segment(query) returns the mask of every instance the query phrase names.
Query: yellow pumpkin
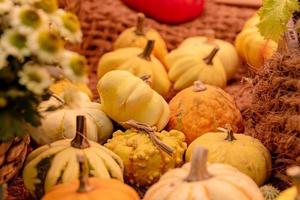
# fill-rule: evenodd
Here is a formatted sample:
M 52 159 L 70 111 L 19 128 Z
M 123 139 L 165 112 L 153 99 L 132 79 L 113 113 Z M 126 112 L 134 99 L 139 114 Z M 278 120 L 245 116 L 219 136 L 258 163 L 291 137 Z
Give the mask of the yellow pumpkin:
M 97 73 L 98 78 L 100 78 L 108 72 L 116 69 L 129 71 L 133 74 L 138 77 L 150 76 L 150 84 L 153 89 L 163 96 L 165 96 L 168 94 L 171 84 L 168 78 L 168 75 L 162 63 L 153 56 L 151 54 L 153 48 L 154 42 L 153 40 L 149 40 L 146 46 L 143 50 L 139 48 L 124 48 L 113 51 L 103 55 L 99 61 Z
M 294 186 L 282 192 L 276 200 L 299 200 L 300 198 L 300 167 L 298 166 L 294 166 L 296 167 L 292 167 L 287 170 L 287 174 L 292 177 L 294 182 Z
M 200 145 L 208 149 L 209 153 L 208 158 L 209 163 L 222 163 L 231 165 L 250 177 L 260 186 L 268 179 L 271 174 L 272 168 L 272 163 L 271 156 L 269 152 L 263 145 L 260 141 L 252 137 L 246 135 L 240 134 L 234 134 L 231 129 L 227 125 L 228 129 L 218 129 L 223 132 L 210 132 L 203 135 L 199 137 L 190 144 L 187 150 L 186 155 L 186 160 L 189 161 L 191 157 L 193 151 L 196 146 Z
M 125 184 L 120 181 L 112 179 L 108 179 L 94 178 L 96 177 L 89 178 L 88 164 L 86 160 L 83 156 L 79 156 L 79 164 L 80 172 L 79 181 L 77 180 L 73 182 L 69 183 L 61 184 L 54 187 L 41 199 L 44 200 L 83 200 L 81 199 L 90 200 L 99 199 L 100 196 L 102 200 L 138 200 L 140 199 L 138 195 L 134 189 Z
M 72 89 L 70 90 L 77 90 L 86 93 L 92 100 L 93 96 L 92 92 L 86 84 L 80 83 L 73 83 L 67 79 L 62 79 L 52 84 L 49 88 L 50 91 L 58 95 L 62 95 L 65 91 Z
M 208 151 L 205 149 L 198 146 L 193 154 L 191 163 L 187 163 L 181 168 L 170 170 L 162 176 L 158 183 L 154 184 L 146 193 L 143 200 L 191 200 L 189 199 L 198 200 L 242 200 L 264 200 L 263 196 L 253 180 L 230 165 L 216 163 L 214 164 L 207 164 L 207 157 Z
M 145 47 L 148 40 L 154 40 L 155 42 L 153 53 L 161 62 L 164 62 L 164 59 L 168 52 L 167 49 L 166 44 L 162 37 L 161 36 L 156 30 L 152 29 L 145 29 L 144 24 L 145 17 L 141 12 L 138 16 L 137 26 L 136 27 L 132 27 L 125 30 L 121 33 L 113 45 L 114 49 L 116 49 L 128 47 L 136 47 L 143 48 Z
M 185 49 L 190 47 L 185 48 L 177 49 L 174 53 L 172 52 L 167 56 L 166 61 L 169 65 L 169 72 L 168 74 L 171 81 L 174 82 L 174 90 L 179 91 L 184 89 L 190 86 L 192 86 L 195 81 L 199 80 L 206 84 L 217 86 L 222 88 L 226 86 L 227 79 L 226 77 L 226 73 L 222 64 L 218 57 L 214 57 L 218 51 L 218 48 L 214 48 L 209 54 L 200 53 L 200 55 L 193 55 L 185 53 Z M 177 59 L 171 59 L 174 55 Z M 181 52 L 183 53 L 181 56 Z
M 249 28 L 254 27 L 260 22 L 259 16 L 260 15 L 256 14 L 254 15 L 245 22 L 243 29 L 245 29 Z
M 226 74 L 227 80 L 229 80 L 234 76 L 238 69 L 240 65 L 239 57 L 237 52 L 234 46 L 230 43 L 223 40 L 217 39 L 215 39 L 214 34 L 214 32 L 210 32 L 208 37 L 199 36 L 195 37 L 191 37 L 183 41 L 179 47 L 179 48 L 186 47 L 194 46 L 199 49 L 199 52 L 202 52 L 207 54 L 211 52 L 216 46 L 220 48 L 216 56 L 218 56 L 222 63 L 224 67 Z
M 138 123 L 133 121 L 130 121 L 125 124 L 129 125 L 129 129 L 124 132 L 119 130 L 114 133 L 113 138 L 108 141 L 108 143 L 104 145 L 121 157 L 124 163 L 125 170 L 124 173 L 125 180 L 133 184 L 141 186 L 148 186 L 156 182 L 160 177 L 163 174 L 169 169 L 180 166 L 183 162 L 183 156 L 187 146 L 185 142 L 184 134 L 176 130 L 156 132 L 154 128 L 142 123 Z
M 147 84 L 139 78 L 126 71 L 120 70 L 114 70 L 105 74 L 99 81 L 97 85 L 97 88 L 100 96 L 102 109 L 108 116 L 114 120 L 119 123 L 124 122 L 129 120 L 133 120 L 145 123 L 151 126 L 156 126 L 158 130 L 162 130 L 166 125 L 168 123 L 170 111 L 167 102 L 155 91 Z
M 87 120 L 88 134 L 88 138 L 94 141 L 101 143 L 105 143 L 111 136 L 113 132 L 113 125 L 111 121 L 107 115 L 101 110 L 101 104 L 92 102 L 86 94 L 76 90 L 69 89 L 60 96 L 62 97 L 52 97 L 48 100 L 43 102 L 39 105 L 39 112 L 42 114 L 41 125 L 37 127 L 28 126 L 27 129 L 28 132 L 35 141 L 40 145 L 49 144 L 55 141 L 66 138 L 72 138 L 75 136 L 76 124 L 76 119 L 75 121 L 77 115 L 85 115 Z
M 87 139 L 87 133 L 86 118 L 83 116 L 77 116 L 76 121 L 76 135 L 73 140 L 68 139 L 57 141 L 48 145 L 41 146 L 29 154 L 26 160 L 23 176 L 25 186 L 33 196 L 39 199 L 46 193 L 50 191 L 52 187 L 58 184 L 71 182 L 78 179 L 79 175 L 79 165 L 76 159 L 78 154 L 85 156 L 89 164 L 89 176 L 105 178 L 114 178 L 123 181 L 123 172 L 124 168 L 123 163 L 119 156 L 103 146 Z

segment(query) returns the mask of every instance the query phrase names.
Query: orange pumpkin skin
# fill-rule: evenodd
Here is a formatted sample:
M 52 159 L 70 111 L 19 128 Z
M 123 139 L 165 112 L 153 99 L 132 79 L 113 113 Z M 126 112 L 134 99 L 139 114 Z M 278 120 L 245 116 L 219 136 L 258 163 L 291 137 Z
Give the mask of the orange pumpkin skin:
M 80 193 L 76 192 L 79 186 L 79 180 L 71 183 L 58 185 L 56 186 L 41 199 L 43 200 L 93 200 L 97 199 L 106 200 L 140 200 L 140 199 L 136 192 L 132 188 L 125 184 L 120 181 L 113 179 L 109 179 L 89 178 L 89 184 L 91 187 L 91 191 Z
M 186 136 L 187 143 L 189 144 L 198 137 L 207 132 L 216 131 L 218 127 L 222 127 L 226 124 L 230 124 L 232 127 L 234 132 L 243 132 L 244 128 L 242 116 L 234 101 L 234 100 L 231 96 L 221 89 L 215 86 L 205 85 L 206 89 L 207 90 L 195 92 L 193 86 L 185 89 L 180 92 L 170 101 L 169 105 L 171 112 L 170 119 L 166 129 L 170 130 L 175 129 L 183 132 Z

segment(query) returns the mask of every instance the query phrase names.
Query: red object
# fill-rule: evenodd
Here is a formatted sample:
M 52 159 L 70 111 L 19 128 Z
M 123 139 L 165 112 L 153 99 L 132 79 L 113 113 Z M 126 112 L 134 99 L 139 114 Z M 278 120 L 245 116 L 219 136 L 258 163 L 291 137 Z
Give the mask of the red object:
M 200 15 L 204 8 L 204 4 L 205 0 L 122 0 L 125 4 L 134 9 L 140 12 L 142 12 L 148 16 L 153 18 L 161 22 L 172 24 L 176 24 L 192 20 L 193 19 Z

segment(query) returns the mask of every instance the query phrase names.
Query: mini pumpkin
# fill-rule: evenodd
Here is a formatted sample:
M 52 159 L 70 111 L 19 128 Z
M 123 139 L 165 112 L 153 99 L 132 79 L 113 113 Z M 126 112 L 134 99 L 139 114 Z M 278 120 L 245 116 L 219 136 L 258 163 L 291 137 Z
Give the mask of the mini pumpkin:
M 175 129 L 181 131 L 186 135 L 187 143 L 189 144 L 197 138 L 205 133 L 213 131 L 217 131 L 217 128 L 229 123 L 232 127 L 234 132 L 242 132 L 244 128 L 242 116 L 232 97 L 220 88 L 214 86 L 206 85 L 199 81 L 196 81 L 193 86 L 185 89 L 178 93 L 169 103 L 171 113 L 169 122 L 167 128 L 169 130 Z
M 42 116 L 41 125 L 37 127 L 27 126 L 28 132 L 35 141 L 40 145 L 49 144 L 55 141 L 66 138 L 72 138 L 75 136 L 76 124 L 76 115 L 85 115 L 87 120 L 88 134 L 88 138 L 94 141 L 98 141 L 100 143 L 105 143 L 108 138 L 112 136 L 113 130 L 113 125 L 111 121 L 107 116 L 101 109 L 101 105 L 97 103 L 92 102 L 86 94 L 76 90 L 69 89 L 61 95 L 61 97 L 58 96 L 52 97 L 48 100 L 41 103 L 39 107 L 39 110 Z
M 205 149 L 198 146 L 193 154 L 191 163 L 184 164 L 182 168 L 172 169 L 162 176 L 158 183 L 154 184 L 146 193 L 143 200 L 187 200 L 191 199 L 196 200 L 202 200 L 206 199 L 213 200 L 264 200 L 264 199 L 259 189 L 253 180 L 230 165 L 216 163 L 214 164 L 207 164 L 207 157 L 208 151 Z
M 218 56 L 222 63 L 224 67 L 226 74 L 227 80 L 229 80 L 234 76 L 238 69 L 240 65 L 239 57 L 237 52 L 234 46 L 230 43 L 223 40 L 217 39 L 215 38 L 215 34 L 213 31 L 209 31 L 207 37 L 202 36 L 192 37 L 189 38 L 183 41 L 179 47 L 179 48 L 186 47 L 194 46 L 199 49 L 199 52 L 202 52 L 207 54 L 211 52 L 216 46 L 219 47 L 219 51 L 217 52 L 216 56 Z
M 129 129 L 124 132 L 120 131 L 116 131 L 113 135 L 113 138 L 108 141 L 105 145 L 106 146 L 122 158 L 125 167 L 124 176 L 127 181 L 138 186 L 149 186 L 157 181 L 163 173 L 172 168 L 180 166 L 183 162 L 183 155 L 187 147 L 185 140 L 184 134 L 176 130 L 157 132 L 155 128 L 145 124 L 133 121 L 129 121 L 125 123 Z
M 79 181 L 77 180 L 70 183 L 61 184 L 56 186 L 41 199 L 44 200 L 83 200 L 81 199 L 90 200 L 99 199 L 100 196 L 102 200 L 138 200 L 140 199 L 134 189 L 125 184 L 120 181 L 113 179 L 105 179 L 97 178 L 93 177 L 89 178 L 88 164 L 84 156 L 80 155 L 78 158 L 80 172 Z
M 99 79 L 108 72 L 112 70 L 116 70 L 116 69 L 129 71 L 133 74 L 138 77 L 150 76 L 149 80 L 151 84 L 150 84 L 153 89 L 163 96 L 167 96 L 171 84 L 168 77 L 167 73 L 163 65 L 155 57 L 151 55 L 154 45 L 154 40 L 149 40 L 144 50 L 137 48 L 126 48 L 118 49 L 112 52 L 110 52 L 102 56 L 99 62 L 97 73 Z
M 133 120 L 145 123 L 151 126 L 156 126 L 158 130 L 162 130 L 168 122 L 170 113 L 169 107 L 163 97 L 161 96 L 142 80 L 140 78 L 136 77 L 129 72 L 121 70 L 114 70 L 105 74 L 99 81 L 97 87 L 100 96 L 102 109 L 107 115 L 117 122 L 124 122 L 129 120 Z
M 174 63 L 171 65 L 169 65 L 169 73 L 168 73 L 170 80 L 174 83 L 173 87 L 175 91 L 180 91 L 190 86 L 192 86 L 194 81 L 201 80 L 203 83 L 217 86 L 222 88 L 226 86 L 227 79 L 225 71 L 223 66 L 220 60 L 215 56 L 219 49 L 216 47 L 208 55 L 204 53 L 200 53 L 200 55 L 191 55 L 187 53 L 184 53 L 185 48 L 181 49 L 178 49 L 178 51 L 183 51 L 184 54 L 180 58 L 173 61 L 168 61 L 168 57 L 166 63 Z M 170 56 L 172 56 L 172 51 L 171 54 Z
M 132 27 L 125 30 L 121 33 L 115 42 L 113 46 L 115 50 L 120 48 L 131 47 L 136 47 L 143 48 L 145 47 L 148 40 L 154 40 L 155 42 L 153 53 L 161 62 L 164 62 L 164 59 L 168 52 L 167 49 L 166 44 L 162 37 L 161 36 L 156 30 L 152 29 L 145 29 L 144 24 L 145 18 L 144 14 L 140 13 L 139 13 L 136 27 Z
M 206 133 L 195 140 L 190 144 L 187 150 L 186 155 L 186 160 L 190 160 L 192 152 L 196 146 L 200 145 L 208 149 L 209 153 L 208 158 L 209 163 L 222 163 L 231 165 L 250 177 L 259 185 L 261 185 L 268 179 L 271 174 L 272 168 L 272 163 L 271 156 L 269 152 L 260 141 L 252 137 L 246 135 L 240 134 L 234 134 L 228 124 L 226 129 L 220 128 L 219 130 L 222 132 L 212 132 Z
M 114 178 L 123 181 L 123 172 L 124 168 L 123 163 L 119 156 L 103 146 L 95 142 L 87 140 L 86 130 L 87 132 L 86 119 L 84 116 L 77 116 L 76 121 L 76 135 L 73 140 L 69 139 L 61 140 L 38 148 L 29 154 L 26 160 L 23 176 L 25 186 L 33 196 L 39 199 L 55 185 L 62 183 L 67 183 L 78 179 L 79 175 L 79 165 L 76 160 L 77 154 L 84 154 L 89 164 L 89 176 L 105 178 Z
M 276 200 L 299 200 L 300 198 L 300 167 L 298 166 L 294 166 L 296 167 L 292 167 L 287 170 L 287 174 L 292 178 L 294 182 L 294 186 L 282 192 Z

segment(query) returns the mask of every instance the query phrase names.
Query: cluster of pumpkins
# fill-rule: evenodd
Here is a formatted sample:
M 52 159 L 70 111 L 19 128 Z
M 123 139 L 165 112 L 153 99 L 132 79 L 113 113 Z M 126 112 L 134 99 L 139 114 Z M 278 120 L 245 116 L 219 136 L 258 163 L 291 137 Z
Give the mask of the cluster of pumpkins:
M 138 26 L 124 31 L 114 44 L 115 50 L 102 56 L 99 62 L 98 71 L 99 80 L 97 87 L 100 97 L 100 103 L 92 102 L 90 91 L 85 86 L 72 84 L 66 80 L 49 88 L 57 94 L 41 104 L 39 108 L 43 117 L 41 127 L 28 127 L 28 131 L 37 144 L 42 145 L 27 156 L 23 174 L 24 182 L 26 187 L 35 198 L 47 200 L 88 199 L 117 200 L 139 200 L 138 196 L 134 189 L 124 183 L 148 189 L 143 200 L 185 200 L 189 199 L 236 200 L 263 200 L 264 196 L 258 187 L 264 184 L 270 176 L 272 165 L 270 153 L 257 139 L 239 133 L 244 129 L 242 116 L 231 96 L 221 89 L 237 70 L 240 61 L 235 48 L 229 43 L 209 37 L 198 37 L 187 39 L 175 50 L 168 54 L 165 43 L 157 31 L 152 29 L 144 30 L 143 22 L 144 18 L 140 14 Z M 296 188 L 291 188 L 279 200 L 292 200 L 297 195 Z M 290 168 L 289 174 L 299 182 L 300 168 Z M 165 100 L 172 86 L 176 94 L 169 103 Z M 275 195 L 267 189 L 265 193 L 270 196 Z

